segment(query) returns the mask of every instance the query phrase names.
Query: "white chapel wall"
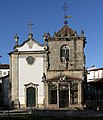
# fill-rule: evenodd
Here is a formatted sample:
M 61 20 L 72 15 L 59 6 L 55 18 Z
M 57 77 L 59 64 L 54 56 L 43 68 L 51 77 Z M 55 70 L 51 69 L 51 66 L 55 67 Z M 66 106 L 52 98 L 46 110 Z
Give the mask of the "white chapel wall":
M 20 58 L 19 59 L 19 94 L 20 104 L 25 104 L 25 87 L 24 85 L 29 83 L 32 82 L 33 84 L 37 84 L 39 85 L 38 88 L 38 102 L 39 104 L 43 104 L 44 94 L 42 79 L 43 73 L 43 57 L 36 57 L 35 60 L 34 64 L 30 65 L 27 63 L 26 58 L 27 57 L 22 57 Z

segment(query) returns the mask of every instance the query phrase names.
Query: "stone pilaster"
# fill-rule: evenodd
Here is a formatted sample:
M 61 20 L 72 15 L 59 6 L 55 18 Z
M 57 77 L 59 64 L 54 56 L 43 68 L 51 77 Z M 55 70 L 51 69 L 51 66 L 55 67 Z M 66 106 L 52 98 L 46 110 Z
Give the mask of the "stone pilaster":
M 59 84 L 57 82 L 57 103 L 59 109 Z
M 78 84 L 78 103 L 81 108 L 82 106 L 82 85 L 80 81 Z
M 69 95 L 69 102 L 68 100 L 69 103 L 68 104 L 70 105 L 70 83 L 68 83 L 68 87 L 69 91 L 68 89 Z
M 45 83 L 45 89 L 44 87 L 45 91 L 45 109 L 49 108 L 48 107 L 48 85 L 49 84 Z
M 16 106 L 17 106 L 15 102 L 15 101 L 19 101 L 19 80 L 18 76 L 19 68 L 18 63 L 19 65 L 18 59 L 19 55 L 17 54 L 12 54 L 11 59 L 12 60 L 11 63 L 11 74 L 12 72 L 11 77 L 11 79 L 12 83 L 11 81 L 12 88 L 11 93 L 12 91 L 12 100 L 14 103 L 14 109 L 15 107 Z

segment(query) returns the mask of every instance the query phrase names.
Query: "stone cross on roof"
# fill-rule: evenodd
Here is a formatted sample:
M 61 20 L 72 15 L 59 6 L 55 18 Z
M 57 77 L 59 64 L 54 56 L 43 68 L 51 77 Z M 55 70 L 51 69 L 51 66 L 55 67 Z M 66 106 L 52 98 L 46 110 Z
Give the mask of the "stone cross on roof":
M 32 31 L 32 27 L 33 25 L 31 21 L 28 23 L 29 28 L 29 32 L 31 35 Z

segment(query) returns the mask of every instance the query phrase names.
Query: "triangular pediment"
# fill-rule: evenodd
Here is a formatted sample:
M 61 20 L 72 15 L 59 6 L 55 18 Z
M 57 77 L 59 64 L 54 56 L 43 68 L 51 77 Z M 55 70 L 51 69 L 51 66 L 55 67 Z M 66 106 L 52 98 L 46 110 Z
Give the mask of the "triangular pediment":
M 33 39 L 31 39 L 33 38 L 29 39 L 23 42 L 24 43 L 16 47 L 17 50 L 20 51 L 40 51 L 44 50 L 44 47 L 37 42 Z

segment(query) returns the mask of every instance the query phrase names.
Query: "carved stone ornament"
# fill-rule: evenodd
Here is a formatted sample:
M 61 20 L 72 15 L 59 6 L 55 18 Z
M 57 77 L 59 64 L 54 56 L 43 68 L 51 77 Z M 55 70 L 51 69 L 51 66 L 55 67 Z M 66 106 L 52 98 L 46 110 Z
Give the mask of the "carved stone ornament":
M 31 40 L 27 42 L 29 43 L 27 43 L 30 49 L 32 49 L 34 42 L 30 39 Z
M 30 56 L 26 58 L 27 63 L 30 65 L 32 65 L 34 63 L 35 59 L 34 57 Z

